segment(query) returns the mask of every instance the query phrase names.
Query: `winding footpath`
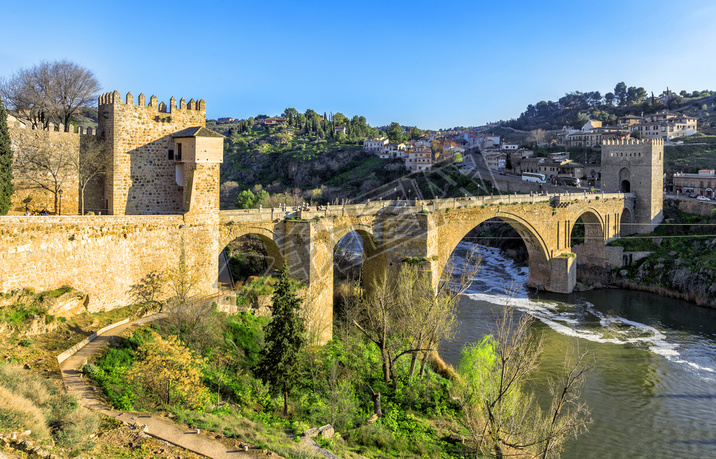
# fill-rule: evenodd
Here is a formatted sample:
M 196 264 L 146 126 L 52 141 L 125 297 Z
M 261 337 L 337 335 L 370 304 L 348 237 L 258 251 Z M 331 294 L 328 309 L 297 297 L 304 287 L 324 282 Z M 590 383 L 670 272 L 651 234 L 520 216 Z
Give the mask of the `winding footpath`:
M 114 338 L 119 336 L 123 331 L 135 325 L 142 325 L 163 317 L 162 313 L 152 316 L 140 319 L 118 326 L 99 336 L 79 350 L 60 364 L 61 374 L 68 393 L 75 395 L 83 406 L 144 430 L 147 434 L 199 454 L 216 459 L 243 457 L 256 457 L 257 453 L 253 454 L 239 450 L 227 450 L 226 446 L 218 442 L 200 435 L 194 430 L 189 430 L 170 421 L 150 413 L 139 413 L 113 410 L 99 398 L 97 389 L 89 384 L 80 371 L 83 364 L 94 354 L 98 352 Z

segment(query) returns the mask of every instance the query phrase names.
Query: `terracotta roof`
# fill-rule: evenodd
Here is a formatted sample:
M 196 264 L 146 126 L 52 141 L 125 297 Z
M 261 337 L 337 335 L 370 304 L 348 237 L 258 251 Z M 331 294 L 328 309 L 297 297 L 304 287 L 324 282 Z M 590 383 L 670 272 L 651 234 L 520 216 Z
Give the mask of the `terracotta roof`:
M 205 127 L 201 126 L 199 127 L 192 127 L 181 130 L 172 134 L 172 137 L 176 138 L 189 137 L 219 137 L 223 138 L 224 136 L 211 130 Z

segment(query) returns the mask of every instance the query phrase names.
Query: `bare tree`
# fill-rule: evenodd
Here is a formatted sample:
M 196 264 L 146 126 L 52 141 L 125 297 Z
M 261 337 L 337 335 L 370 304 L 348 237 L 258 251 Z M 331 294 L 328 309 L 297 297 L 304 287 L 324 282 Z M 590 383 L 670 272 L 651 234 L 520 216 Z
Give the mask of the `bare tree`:
M 71 157 L 72 166 L 77 174 L 80 197 L 80 205 L 81 215 L 85 214 L 85 192 L 88 184 L 94 179 L 105 173 L 107 164 L 107 160 L 104 153 L 104 144 L 97 138 L 88 136 L 83 138 L 80 147 L 80 155 Z
M 543 413 L 533 394 L 525 387 L 536 370 L 543 344 L 542 339 L 531 335 L 530 328 L 533 319 L 526 314 L 516 321 L 511 308 L 506 307 L 493 335 L 486 336 L 481 342 L 465 347 L 459 371 L 461 377 L 455 387 L 454 394 L 462 407 L 464 424 L 471 433 L 473 443 L 482 454 L 491 457 L 537 457 L 546 458 L 559 452 L 567 439 L 578 435 L 589 422 L 589 412 L 585 404 L 578 401 L 580 391 L 587 368 L 583 363 L 584 355 L 580 356 L 575 363 L 566 364 L 564 377 L 551 383 L 552 400 L 548 411 Z
M 546 137 L 546 131 L 543 129 L 537 129 L 530 131 L 530 132 L 527 138 L 527 141 L 532 143 L 536 145 L 543 143 Z
M 88 106 L 95 98 L 101 88 L 93 72 L 67 60 L 50 62 L 44 61 L 32 67 L 19 70 L 8 79 L 0 82 L 0 94 L 10 109 L 29 120 L 34 128 L 46 129 L 52 120 L 64 124 L 66 131 L 71 118 L 79 107 Z
M 395 370 L 395 363 L 404 356 L 412 356 L 408 378 L 412 378 L 415 372 L 418 358 L 422 354 L 421 374 L 423 374 L 426 362 L 437 350 L 439 343 L 453 334 L 458 296 L 463 293 L 479 269 L 480 263 L 470 256 L 459 279 L 453 276 L 453 264 L 449 263 L 443 274 L 443 278 L 434 285 L 427 271 L 419 264 L 404 263 L 390 281 L 385 273 L 375 284 L 365 299 L 359 300 L 352 305 L 353 324 L 372 342 L 377 346 L 381 354 L 384 382 L 397 387 L 398 375 Z
M 93 102 L 100 90 L 100 86 L 93 72 L 74 63 L 66 60 L 49 63 L 50 73 L 54 77 L 55 85 L 54 97 L 55 107 L 57 114 L 67 130 L 70 119 L 79 107 L 87 106 Z
M 73 174 L 73 153 L 64 148 L 59 148 L 51 142 L 48 136 L 38 136 L 37 141 L 31 145 L 18 151 L 16 157 L 16 169 L 18 177 L 32 184 L 36 188 L 47 190 L 54 195 L 54 211 L 58 214 L 58 197 L 63 185 Z
M 33 129 L 47 129 L 48 125 L 52 119 L 53 111 L 52 95 L 54 91 L 50 74 L 47 66 L 37 65 L 31 68 L 19 70 L 8 79 L 0 82 L 0 94 L 5 103 L 7 108 L 30 121 Z

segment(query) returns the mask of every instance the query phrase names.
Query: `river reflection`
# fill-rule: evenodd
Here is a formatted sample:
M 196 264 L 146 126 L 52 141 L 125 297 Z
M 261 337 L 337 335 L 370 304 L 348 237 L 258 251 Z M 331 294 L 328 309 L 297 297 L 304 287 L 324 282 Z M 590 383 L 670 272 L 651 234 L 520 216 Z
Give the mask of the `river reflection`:
M 505 305 L 538 318 L 533 328 L 543 335 L 545 344 L 539 372 L 533 386 L 541 398 L 548 396 L 546 380 L 562 371 L 566 358 L 587 351 L 593 370 L 588 374 L 582 396 L 591 409 L 593 421 L 588 432 L 568 444 L 562 457 L 571 458 L 656 458 L 693 457 L 716 458 L 716 311 L 697 307 L 692 304 L 643 292 L 607 289 L 569 295 L 537 294 L 526 290 L 526 270 L 513 264 L 494 249 L 481 248 L 485 267 L 461 301 L 457 319 L 460 325 L 455 340 L 440 348 L 443 359 L 456 366 L 459 362 L 460 350 L 465 343 L 477 341 L 492 328 Z M 511 293 L 505 295 L 505 287 L 513 280 L 517 281 Z M 461 244 L 460 252 L 471 248 L 466 244 Z

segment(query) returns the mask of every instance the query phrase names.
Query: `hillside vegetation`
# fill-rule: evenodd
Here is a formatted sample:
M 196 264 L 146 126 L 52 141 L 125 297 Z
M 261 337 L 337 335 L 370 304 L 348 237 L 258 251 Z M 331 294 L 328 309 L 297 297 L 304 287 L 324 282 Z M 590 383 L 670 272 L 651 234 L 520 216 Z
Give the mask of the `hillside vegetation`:
M 658 99 L 641 87 L 627 86 L 622 82 L 617 84 L 614 90 L 603 95 L 598 91 L 577 91 L 568 93 L 556 101 L 543 101 L 528 105 L 525 111 L 517 118 L 503 123 L 505 126 L 526 131 L 538 129 L 557 130 L 565 126 L 579 128 L 590 119 L 613 125 L 619 117 L 627 115 L 641 116 L 666 109 L 698 117 L 701 127 L 711 127 L 710 117 L 716 114 L 716 102 L 715 93 L 709 90 L 688 92 L 684 90 L 677 93 L 665 90 Z
M 617 275 L 617 284 L 656 291 L 661 294 L 676 296 L 701 305 L 715 306 L 716 286 L 712 281 L 716 276 L 716 235 L 713 230 L 716 226 L 716 212 L 707 217 L 685 213 L 677 208 L 677 202 L 673 200 L 664 200 L 664 220 L 650 236 L 630 236 L 614 241 L 611 245 L 623 246 L 627 251 L 651 251 L 652 255 L 620 270 Z

